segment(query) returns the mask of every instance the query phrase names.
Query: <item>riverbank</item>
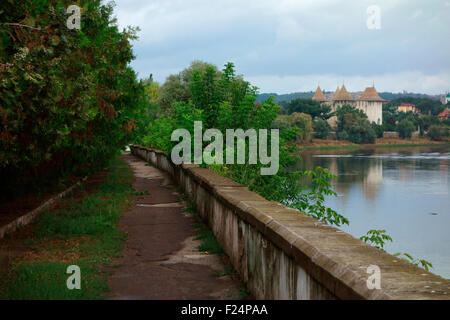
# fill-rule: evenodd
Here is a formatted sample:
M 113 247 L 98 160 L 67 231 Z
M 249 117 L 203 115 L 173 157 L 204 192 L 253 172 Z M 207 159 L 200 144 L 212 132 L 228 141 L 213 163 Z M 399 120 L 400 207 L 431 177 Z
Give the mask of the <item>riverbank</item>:
M 348 141 L 338 140 L 333 140 L 313 139 L 312 142 L 297 144 L 303 150 L 313 150 L 336 149 L 352 149 L 375 148 L 403 147 L 427 146 L 431 146 L 444 145 L 450 144 L 450 140 L 442 141 L 435 141 L 425 138 L 402 139 L 398 138 L 378 138 L 374 144 L 356 144 Z

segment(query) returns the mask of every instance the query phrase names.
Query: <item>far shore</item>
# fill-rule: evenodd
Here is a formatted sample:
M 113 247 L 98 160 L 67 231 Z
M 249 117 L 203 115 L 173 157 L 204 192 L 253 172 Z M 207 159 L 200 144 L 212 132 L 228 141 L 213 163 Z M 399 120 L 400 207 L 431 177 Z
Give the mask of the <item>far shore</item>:
M 372 144 L 356 144 L 348 141 L 338 140 L 333 140 L 313 139 L 312 142 L 298 144 L 301 150 L 313 150 L 336 149 L 348 148 L 349 149 L 376 148 L 397 147 L 433 146 L 446 145 L 450 144 L 450 140 L 438 141 L 434 141 L 427 138 L 413 138 L 409 139 L 391 138 L 379 138 Z

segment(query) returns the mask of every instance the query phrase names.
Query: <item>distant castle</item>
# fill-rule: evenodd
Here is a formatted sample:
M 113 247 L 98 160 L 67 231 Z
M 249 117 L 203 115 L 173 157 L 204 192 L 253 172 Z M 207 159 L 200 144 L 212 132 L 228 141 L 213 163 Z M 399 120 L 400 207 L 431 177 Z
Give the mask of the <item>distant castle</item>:
M 367 87 L 361 95 L 355 99 L 349 94 L 344 84 L 341 88 L 338 87 L 333 95 L 328 100 L 324 95 L 319 85 L 312 99 L 324 104 L 331 106 L 331 111 L 333 112 L 337 110 L 337 108 L 345 104 L 351 105 L 358 109 L 362 110 L 367 115 L 369 122 L 374 122 L 380 125 L 382 124 L 382 105 L 385 100 L 379 96 L 374 86 L 372 87 Z M 337 119 L 334 115 L 329 121 L 333 127 L 336 123 Z

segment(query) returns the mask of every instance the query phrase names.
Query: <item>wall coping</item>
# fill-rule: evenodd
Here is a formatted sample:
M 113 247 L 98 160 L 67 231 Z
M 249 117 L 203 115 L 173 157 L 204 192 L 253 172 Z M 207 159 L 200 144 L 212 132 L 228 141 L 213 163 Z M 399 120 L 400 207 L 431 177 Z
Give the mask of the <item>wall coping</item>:
M 196 165 L 173 165 L 165 152 L 145 147 L 133 145 L 129 148 L 144 150 L 165 156 L 171 165 L 183 171 L 243 220 L 255 228 L 269 241 L 291 258 L 311 276 L 338 298 L 343 299 L 441 299 L 450 300 L 450 281 L 416 266 L 402 259 L 382 251 L 334 227 L 325 224 L 297 210 L 276 202 L 269 201 L 245 187 L 206 168 L 201 168 Z M 381 289 L 368 289 L 367 280 L 370 275 L 367 271 L 369 265 L 377 265 L 381 271 Z

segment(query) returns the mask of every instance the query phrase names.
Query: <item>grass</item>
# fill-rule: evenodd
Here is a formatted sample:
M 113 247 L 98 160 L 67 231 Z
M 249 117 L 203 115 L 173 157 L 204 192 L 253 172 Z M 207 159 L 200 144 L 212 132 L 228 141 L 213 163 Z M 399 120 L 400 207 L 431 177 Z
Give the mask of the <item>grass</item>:
M 108 289 L 106 282 L 106 272 L 101 269 L 111 263 L 112 259 L 119 256 L 125 235 L 117 229 L 116 224 L 122 213 L 130 205 L 130 196 L 136 192 L 132 189 L 133 175 L 129 166 L 117 157 L 110 164 L 109 171 L 103 184 L 96 188 L 95 193 L 89 193 L 81 199 L 76 199 L 74 193 L 64 199 L 65 204 L 62 208 L 45 211 L 33 227 L 33 237 L 21 239 L 23 245 L 27 247 L 27 254 L 19 259 L 12 261 L 8 270 L 0 278 L 0 299 L 101 299 Z M 81 290 L 69 290 L 66 285 L 67 278 L 71 275 L 66 272 L 68 265 L 78 265 L 81 269 Z
M 319 150 L 347 149 L 361 149 L 384 148 L 394 148 L 409 147 L 432 146 L 438 146 L 450 144 L 450 142 L 446 141 L 441 142 L 423 143 L 420 142 L 416 143 L 400 143 L 366 144 L 351 144 L 353 143 L 338 145 L 340 144 L 332 145 L 321 145 L 305 146 L 299 145 L 300 151 Z
M 315 146 L 300 146 L 300 151 L 315 150 L 321 150 L 344 149 L 361 149 L 384 148 L 395 148 L 408 147 L 431 146 L 439 146 L 449 144 L 445 142 L 441 143 L 427 144 L 421 143 L 413 144 L 415 143 L 395 144 L 367 144 L 355 145 L 351 144 L 347 145 L 335 145 Z
M 217 241 L 211 229 L 203 223 L 196 210 L 195 206 L 188 197 L 181 193 L 184 201 L 189 202 L 189 206 L 184 210 L 191 214 L 194 218 L 196 222 L 194 225 L 195 230 L 198 235 L 193 240 L 200 240 L 200 245 L 196 248 L 202 252 L 207 252 L 210 254 L 223 254 L 223 249 L 221 245 Z
M 188 203 L 188 205 L 185 209 L 185 211 L 191 214 L 196 222 L 194 226 L 196 230 L 197 236 L 194 240 L 200 240 L 200 245 L 196 248 L 201 252 L 206 252 L 209 254 L 214 254 L 225 255 L 222 247 L 217 241 L 211 229 L 206 225 L 203 222 L 197 213 L 195 205 L 191 199 L 186 195 L 182 192 L 180 188 L 177 188 L 177 190 L 180 195 L 182 199 Z M 230 275 L 237 275 L 237 273 L 233 266 L 228 259 L 223 256 L 222 261 L 224 266 L 224 270 L 220 272 L 215 272 L 214 275 L 220 277 Z M 242 300 L 248 300 L 252 297 L 248 291 L 245 283 L 243 287 L 240 291 L 237 299 Z

